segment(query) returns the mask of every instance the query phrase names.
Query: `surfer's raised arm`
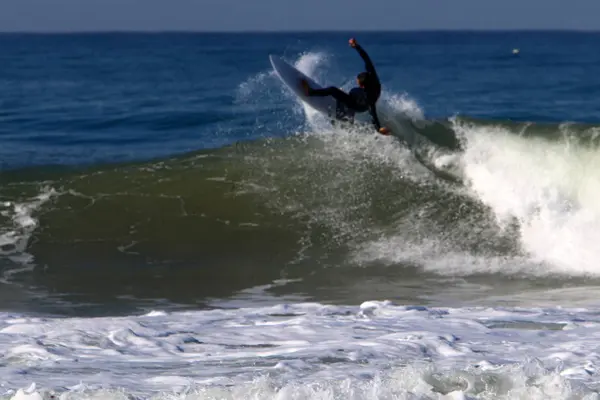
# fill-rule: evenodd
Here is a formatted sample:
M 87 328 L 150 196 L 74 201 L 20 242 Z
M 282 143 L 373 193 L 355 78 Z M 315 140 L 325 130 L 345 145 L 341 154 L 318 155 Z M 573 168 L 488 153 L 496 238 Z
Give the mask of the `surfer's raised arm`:
M 370 58 L 364 49 L 353 38 L 349 40 L 350 46 L 357 50 L 357 51 L 365 63 L 366 72 L 361 72 L 357 77 L 360 86 L 366 96 L 366 101 L 368 110 L 372 117 L 373 124 L 379 132 L 386 135 L 390 133 L 388 129 L 381 126 L 376 109 L 376 103 L 380 96 L 381 92 L 381 83 Z
M 377 79 L 378 79 L 376 71 L 374 66 L 369 56 L 366 52 L 356 41 L 357 40 L 353 38 L 349 40 L 349 42 L 350 46 L 357 50 L 357 51 L 363 60 L 365 64 L 365 68 L 367 72 L 371 74 Z

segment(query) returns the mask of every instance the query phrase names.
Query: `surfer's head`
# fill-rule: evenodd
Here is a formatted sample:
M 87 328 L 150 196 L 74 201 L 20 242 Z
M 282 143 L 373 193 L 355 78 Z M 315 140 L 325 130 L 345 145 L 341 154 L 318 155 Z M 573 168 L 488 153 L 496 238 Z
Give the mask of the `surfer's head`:
M 366 72 L 362 72 L 357 75 L 357 83 L 359 86 L 360 87 L 364 87 L 368 77 L 368 73 Z

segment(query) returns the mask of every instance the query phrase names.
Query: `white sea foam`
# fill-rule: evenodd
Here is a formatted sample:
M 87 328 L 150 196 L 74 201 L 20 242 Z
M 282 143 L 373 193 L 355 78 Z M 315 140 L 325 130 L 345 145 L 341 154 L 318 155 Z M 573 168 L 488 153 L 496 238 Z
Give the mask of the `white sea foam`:
M 14 202 L 8 201 L 0 203 L 0 213 L 5 221 L 0 227 L 0 257 L 5 257 L 21 265 L 27 264 L 33 257 L 26 252 L 27 245 L 32 234 L 38 226 L 38 220 L 34 214 L 43 205 L 58 193 L 52 188 L 48 187 L 44 187 L 37 196 L 32 198 Z M 13 273 L 17 271 L 13 269 L 4 275 Z
M 570 140 L 552 142 L 542 139 L 520 137 L 502 127 L 480 126 L 456 122 L 455 129 L 466 138 L 468 143 L 463 160 L 466 176 L 473 194 L 477 199 L 490 207 L 497 217 L 500 226 L 517 221 L 523 249 L 533 261 L 544 262 L 547 274 L 555 273 L 596 276 L 600 275 L 600 206 L 597 200 L 600 194 L 600 152 L 596 149 L 579 146 Z
M 356 307 L 330 306 L 312 303 L 285 304 L 269 307 L 172 313 L 154 312 L 142 316 L 115 318 L 36 318 L 3 314 L 0 324 L 0 379 L 6 398 L 31 400 L 55 395 L 63 399 L 98 398 L 122 398 L 127 395 L 144 398 L 235 399 L 337 399 L 450 399 L 459 398 L 478 399 L 507 398 L 536 399 L 597 398 L 597 370 L 600 360 L 596 345 L 600 339 L 600 317 L 596 311 L 583 309 L 438 308 L 395 306 L 388 302 L 371 301 Z

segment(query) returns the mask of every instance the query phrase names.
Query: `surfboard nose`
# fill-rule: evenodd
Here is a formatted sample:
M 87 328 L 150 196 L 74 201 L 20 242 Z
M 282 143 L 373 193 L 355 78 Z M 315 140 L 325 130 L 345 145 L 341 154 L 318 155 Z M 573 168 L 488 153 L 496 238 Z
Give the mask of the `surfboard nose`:
M 269 57 L 270 62 L 273 67 L 276 68 L 276 65 L 279 64 L 280 60 L 280 57 L 276 56 L 277 55 L 270 54 Z

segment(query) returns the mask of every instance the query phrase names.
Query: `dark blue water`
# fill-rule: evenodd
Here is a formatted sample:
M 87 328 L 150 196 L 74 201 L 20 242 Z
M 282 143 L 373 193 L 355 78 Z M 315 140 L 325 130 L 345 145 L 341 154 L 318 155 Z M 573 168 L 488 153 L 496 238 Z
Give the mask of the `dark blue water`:
M 281 95 L 279 83 L 273 78 L 258 79 L 270 71 L 268 55 L 274 53 L 295 61 L 308 52 L 320 54 L 325 64 L 318 70 L 324 82 L 339 85 L 349 82 L 362 67 L 360 59 L 346 43 L 351 33 L 296 33 L 292 34 L 144 34 L 0 35 L 0 78 L 0 154 L 3 169 L 35 164 L 101 162 L 156 157 L 263 137 L 288 135 L 302 123 L 302 118 L 289 112 L 293 102 Z M 406 94 L 417 102 L 428 118 L 445 118 L 458 114 L 474 118 L 542 122 L 597 122 L 600 118 L 597 98 L 600 87 L 600 55 L 597 51 L 600 33 L 521 32 L 511 33 L 441 33 L 365 33 L 356 35 L 374 60 L 387 94 Z M 252 92 L 240 97 L 240 89 L 249 86 Z M 512 56 L 513 47 L 521 50 L 519 57 Z
M 600 216 L 589 196 L 600 191 L 595 163 L 600 114 L 600 33 L 523 32 L 502 33 L 432 32 L 428 33 L 363 33 L 355 35 L 376 64 L 384 88 L 382 103 L 401 105 L 393 110 L 413 116 L 414 127 L 404 127 L 433 142 L 413 147 L 414 157 L 399 140 L 316 127 L 272 73 L 268 56 L 274 53 L 307 70 L 317 81 L 347 88 L 363 66 L 359 56 L 347 44 L 353 33 L 0 35 L 0 308 L 59 313 L 107 314 L 149 307 L 205 307 L 207 300 L 228 298 L 239 291 L 289 278 L 293 284 L 272 286 L 272 295 L 291 294 L 318 301 L 350 304 L 381 297 L 411 304 L 499 298 L 573 286 L 598 285 L 597 238 Z M 449 154 L 463 170 L 457 178 L 430 166 L 446 163 Z M 462 141 L 459 149 L 444 145 L 449 139 Z M 509 222 L 501 227 L 498 215 Z

